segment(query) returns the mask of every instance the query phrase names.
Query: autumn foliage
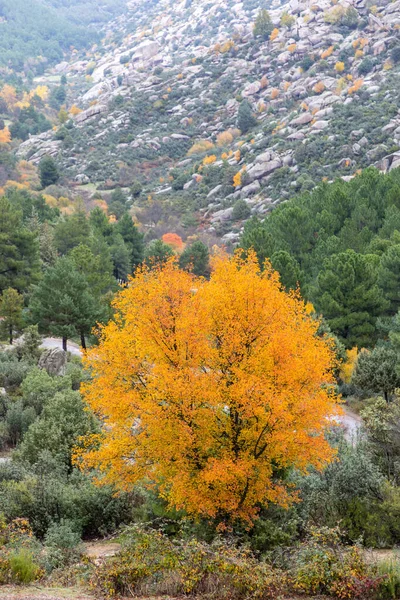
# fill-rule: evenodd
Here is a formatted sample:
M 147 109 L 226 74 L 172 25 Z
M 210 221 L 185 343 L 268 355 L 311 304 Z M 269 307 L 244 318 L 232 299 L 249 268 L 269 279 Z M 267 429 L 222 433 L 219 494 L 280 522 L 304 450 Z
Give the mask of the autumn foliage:
M 10 142 L 11 140 L 11 134 L 8 128 L 6 126 L 4 129 L 0 130 L 0 144 L 5 144 Z
M 140 270 L 114 301 L 115 320 L 99 330 L 100 345 L 89 351 L 85 361 L 94 378 L 83 387 L 86 401 L 104 424 L 102 434 L 85 439 L 84 450 L 75 457 L 84 468 L 97 468 L 99 483 L 111 483 L 128 490 L 137 482 L 156 486 L 159 493 L 173 506 L 195 516 L 255 519 L 258 505 L 272 502 L 286 507 L 294 497 L 280 476 L 293 466 L 303 472 L 311 465 L 321 469 L 332 457 L 333 452 L 324 436 L 328 416 L 335 411 L 337 400 L 332 388 L 334 360 L 330 343 L 317 335 L 319 323 L 307 314 L 304 304 L 295 294 L 288 295 L 281 289 L 278 275 L 267 266 L 261 273 L 254 253 L 244 259 L 220 254 L 214 258 L 211 280 L 207 281 L 180 270 L 172 259 L 160 270 Z
M 162 236 L 162 240 L 164 243 L 169 245 L 174 249 L 178 250 L 183 248 L 183 243 L 182 239 L 178 234 L 174 233 L 167 233 Z

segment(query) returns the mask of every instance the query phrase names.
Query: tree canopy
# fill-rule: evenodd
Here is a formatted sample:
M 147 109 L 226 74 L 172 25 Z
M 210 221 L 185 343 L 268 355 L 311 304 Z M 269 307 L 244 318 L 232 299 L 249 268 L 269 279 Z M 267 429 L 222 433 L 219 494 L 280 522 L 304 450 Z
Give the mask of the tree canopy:
M 114 301 L 116 318 L 101 330 L 100 345 L 87 354 L 86 365 L 92 370 L 93 378 L 84 388 L 85 400 L 105 425 L 101 434 L 87 440 L 88 450 L 80 457 L 85 467 L 100 467 L 100 481 L 130 489 L 138 480 L 158 485 L 160 493 L 173 507 L 209 517 L 254 519 L 259 504 L 276 503 L 282 505 L 290 504 L 291 494 L 284 481 L 287 470 L 294 467 L 305 472 L 310 465 L 320 468 L 330 460 L 333 452 L 324 436 L 328 416 L 336 411 L 336 398 L 332 387 L 334 360 L 332 345 L 327 339 L 318 335 L 319 322 L 309 317 L 302 301 L 282 290 L 277 273 L 268 268 L 261 273 L 255 255 L 251 253 L 247 258 L 219 256 L 214 259 L 210 281 L 180 270 L 173 259 L 152 271 L 144 267 Z

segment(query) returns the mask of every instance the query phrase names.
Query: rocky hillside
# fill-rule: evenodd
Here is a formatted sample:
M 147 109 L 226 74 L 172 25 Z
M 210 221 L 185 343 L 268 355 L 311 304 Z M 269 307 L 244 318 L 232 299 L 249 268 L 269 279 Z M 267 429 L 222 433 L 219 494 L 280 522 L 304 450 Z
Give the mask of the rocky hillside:
M 72 184 L 79 193 L 107 199 L 107 191 L 119 186 L 130 190 L 132 211 L 149 231 L 199 232 L 235 244 L 245 220 L 252 214 L 263 215 L 292 194 L 313 188 L 318 182 L 336 177 L 351 178 L 362 168 L 374 164 L 385 172 L 400 165 L 400 0 L 372 5 L 366 0 L 323 0 L 262 3 L 258 0 L 186 0 L 182 2 L 131 0 L 128 13 L 105 26 L 103 43 L 92 48 L 85 56 L 57 65 L 49 77 L 67 75 L 69 86 L 69 103 L 79 107 L 72 119 L 54 130 L 32 137 L 18 147 L 18 156 L 37 163 L 44 154 L 54 155 L 61 168 L 65 184 Z M 272 23 L 263 23 L 257 16 L 267 7 Z

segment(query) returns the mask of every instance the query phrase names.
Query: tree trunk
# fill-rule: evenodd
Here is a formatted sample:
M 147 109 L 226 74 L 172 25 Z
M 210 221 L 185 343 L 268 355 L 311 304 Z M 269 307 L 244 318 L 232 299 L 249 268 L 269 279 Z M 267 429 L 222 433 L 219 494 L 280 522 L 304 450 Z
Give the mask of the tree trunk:
M 67 351 L 67 338 L 65 337 L 62 338 L 62 343 L 63 349 L 66 353 Z
M 13 327 L 11 324 L 9 327 L 9 342 L 11 346 L 13 343 Z
M 86 346 L 85 335 L 82 331 L 80 335 L 81 339 L 81 345 L 84 351 L 85 349 L 86 351 Z

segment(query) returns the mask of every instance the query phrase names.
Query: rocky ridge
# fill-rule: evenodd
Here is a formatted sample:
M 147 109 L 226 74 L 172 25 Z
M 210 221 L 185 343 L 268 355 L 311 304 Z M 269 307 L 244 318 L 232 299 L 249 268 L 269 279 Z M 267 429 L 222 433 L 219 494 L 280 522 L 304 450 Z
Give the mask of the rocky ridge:
M 400 133 L 398 48 L 400 25 L 400 0 L 370 7 L 365 0 L 317 0 L 313 2 L 293 0 L 282 5 L 276 0 L 267 6 L 275 29 L 268 40 L 254 39 L 253 26 L 261 5 L 255 0 L 225 0 L 172 2 L 165 0 L 155 3 L 132 0 L 128 14 L 106 25 L 103 47 L 94 47 L 87 57 L 58 65 L 53 72 L 66 75 L 74 85 L 74 102 L 83 110 L 68 124 L 68 145 L 52 131 L 31 138 L 19 146 L 18 156 L 37 163 L 45 153 L 56 157 L 66 178 L 78 185 L 94 183 L 99 191 L 118 185 L 128 188 L 134 180 L 141 181 L 147 195 L 132 199 L 132 211 L 137 213 L 149 203 L 161 202 L 176 217 L 175 222 L 182 224 L 184 217 L 204 232 L 234 243 L 240 234 L 243 220 L 251 214 L 264 214 L 295 192 L 306 191 L 322 180 L 353 177 L 359 169 L 373 164 L 385 172 L 400 165 Z M 238 131 L 238 110 L 244 99 L 249 103 L 256 120 L 246 133 Z M 242 211 L 234 208 L 241 201 Z

